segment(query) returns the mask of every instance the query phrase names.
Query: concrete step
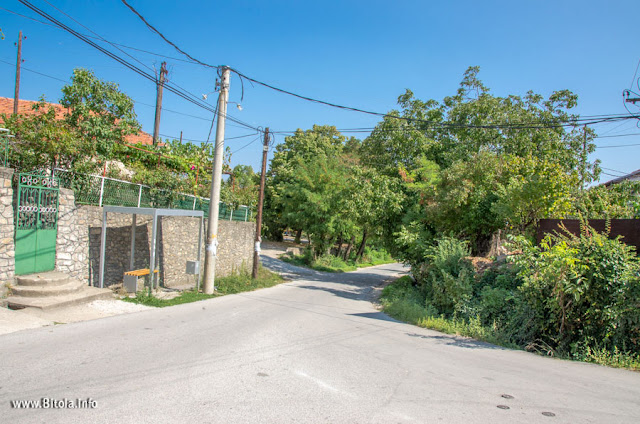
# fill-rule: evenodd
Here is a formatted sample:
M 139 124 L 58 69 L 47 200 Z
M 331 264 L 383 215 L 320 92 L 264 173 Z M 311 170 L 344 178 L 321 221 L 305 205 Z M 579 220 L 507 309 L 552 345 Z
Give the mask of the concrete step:
M 80 291 L 85 285 L 85 284 L 77 280 L 67 280 L 67 283 L 62 285 L 30 285 L 24 286 L 18 285 L 12 288 L 11 291 L 12 295 L 23 297 L 47 297 L 62 296 Z
M 16 277 L 16 281 L 18 286 L 59 286 L 67 284 L 70 280 L 68 275 L 61 272 L 55 271 L 46 272 L 26 275 L 18 276 Z
M 83 285 L 80 291 L 60 296 L 36 297 L 11 296 L 6 299 L 10 309 L 20 309 L 30 307 L 49 310 L 54 308 L 63 307 L 90 302 L 94 300 L 113 299 L 113 294 L 111 290 L 104 288 L 102 289 Z

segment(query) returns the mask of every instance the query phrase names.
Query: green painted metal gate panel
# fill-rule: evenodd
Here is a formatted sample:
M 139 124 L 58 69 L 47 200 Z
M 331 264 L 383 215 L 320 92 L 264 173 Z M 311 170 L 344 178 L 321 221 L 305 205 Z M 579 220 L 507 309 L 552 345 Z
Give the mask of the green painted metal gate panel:
M 59 201 L 59 184 L 57 178 L 35 174 L 19 174 L 17 202 L 15 217 L 16 226 L 15 237 L 15 275 L 22 275 L 53 270 L 55 266 L 58 213 Z

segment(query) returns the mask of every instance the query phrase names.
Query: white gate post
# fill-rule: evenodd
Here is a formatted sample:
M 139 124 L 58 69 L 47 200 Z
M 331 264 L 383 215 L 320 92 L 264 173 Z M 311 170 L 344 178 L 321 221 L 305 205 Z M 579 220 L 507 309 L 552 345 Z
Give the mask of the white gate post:
M 99 202 L 99 206 L 102 207 L 103 205 L 103 198 L 104 186 L 105 178 L 103 175 L 101 178 L 101 184 Z

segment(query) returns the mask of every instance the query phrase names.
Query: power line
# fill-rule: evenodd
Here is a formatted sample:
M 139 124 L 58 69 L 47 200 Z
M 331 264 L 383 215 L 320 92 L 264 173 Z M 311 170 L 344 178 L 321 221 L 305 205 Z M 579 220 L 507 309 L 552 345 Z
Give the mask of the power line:
M 255 134 L 257 133 L 250 133 L 252 134 L 247 134 L 239 136 L 229 137 L 225 137 L 225 141 L 244 138 L 257 135 Z M 200 140 L 184 138 L 185 137 L 181 138 L 186 141 L 203 143 L 207 143 L 209 141 L 205 140 Z M 180 139 L 179 135 L 178 137 L 170 135 L 162 134 L 160 134 L 160 136 L 173 139 L 175 140 L 179 140 Z
M 18 0 L 23 4 L 35 12 L 81 40 L 135 72 L 147 79 L 155 83 L 156 81 L 155 75 L 151 75 L 117 55 L 105 49 L 71 28 L 54 18 L 50 15 L 35 6 L 26 0 Z M 202 108 L 211 112 L 215 112 L 215 110 L 205 103 L 201 102 L 194 94 L 184 91 L 173 86 L 176 84 L 166 84 L 165 88 L 180 97 Z M 238 119 L 227 115 L 227 119 L 251 129 L 257 130 L 257 128 Z
M 234 154 L 242 150 L 252 144 L 259 140 L 262 137 L 260 136 L 259 136 L 253 140 L 245 145 L 236 150 L 231 153 Z
M 74 18 L 48 1 L 49 0 L 42 0 L 56 10 L 66 16 L 70 19 L 90 32 L 96 36 L 101 40 L 111 45 L 140 64 L 153 72 L 156 71 L 152 68 L 126 52 L 117 46 L 107 40 L 88 27 L 84 25 Z
M 603 136 L 597 136 L 595 137 L 596 139 L 607 138 L 626 137 L 629 136 L 636 136 L 640 135 L 640 133 L 630 133 L 626 134 L 611 135 Z
M 597 118 L 587 117 L 572 119 L 568 121 L 556 121 L 545 123 L 535 123 L 471 125 L 467 124 L 437 123 L 428 120 L 403 117 L 386 113 L 375 112 L 328 102 L 301 95 L 273 86 L 250 77 L 230 67 L 241 79 L 243 78 L 276 91 L 309 101 L 337 108 L 359 112 L 382 117 L 386 117 L 403 120 L 410 123 L 415 122 L 426 123 L 432 128 L 467 128 L 490 129 L 524 129 L 555 128 L 580 125 L 592 125 L 605 122 L 614 122 L 626 119 L 634 119 L 638 117 L 634 115 L 630 116 L 602 115 Z M 166 42 L 194 62 L 206 67 L 218 69 L 219 66 L 207 64 L 194 58 L 169 40 L 158 30 L 154 27 L 138 12 L 124 0 L 122 2 L 143 21 L 148 28 L 157 34 Z M 85 37 L 56 21 L 56 25 L 69 32 L 138 73 L 142 70 L 137 70 L 123 62 L 122 58 L 116 58 L 113 54 L 90 42 Z M 200 103 L 186 97 L 184 93 L 196 98 L 194 94 L 182 89 L 183 93 L 178 93 L 178 90 L 171 88 L 169 90 L 189 101 L 207 110 L 212 111 L 210 107 L 205 107 Z M 251 125 L 236 118 L 226 116 L 231 121 L 248 128 L 257 129 Z M 43 14 L 34 6 L 23 0 L 19 0 L 25 5 L 53 22 L 52 18 Z M 343 132 L 369 132 L 369 129 L 358 129 L 356 130 L 346 130 Z M 99 37 L 104 41 L 112 45 L 116 44 Z M 277 133 L 291 133 L 285 131 L 281 131 Z
M 60 27 L 82 41 L 83 41 L 108 56 L 122 64 L 126 67 L 137 73 L 147 79 L 155 83 L 155 77 L 149 74 L 122 58 L 98 45 L 90 40 L 86 37 L 69 27 L 35 6 L 26 0 L 18 0 L 23 4 L 34 11 Z M 168 89 L 183 98 L 206 109 L 210 109 L 206 104 L 204 105 L 191 98 L 187 95 L 172 87 Z
M 599 167 L 602 169 L 603 169 L 614 172 L 624 175 L 628 175 L 629 173 L 605 167 L 601 166 Z
M 193 65 L 200 65 L 190 60 L 187 60 L 155 52 L 110 41 L 107 41 L 108 43 L 113 45 L 151 55 L 173 60 Z M 15 15 L 38 23 L 58 29 L 62 29 L 56 25 L 43 21 L 34 18 L 26 15 L 21 14 L 3 7 L 0 7 L 0 10 L 2 10 Z M 98 37 L 85 34 L 81 34 L 86 37 L 94 39 L 102 39 L 102 37 Z
M 634 144 L 617 145 L 611 146 L 598 146 L 594 147 L 597 149 L 612 148 L 620 148 L 636 146 L 640 146 L 640 143 L 636 143 Z
M 464 124 L 442 123 L 435 123 L 424 119 L 410 118 L 384 113 L 371 111 L 354 107 L 341 105 L 334 103 L 298 94 L 266 83 L 250 77 L 235 69 L 230 67 L 229 69 L 240 77 L 241 82 L 243 78 L 249 81 L 281 93 L 296 97 L 307 101 L 345 110 L 353 111 L 385 118 L 390 118 L 402 120 L 409 122 L 419 122 L 440 127 L 484 128 L 493 129 L 500 129 L 525 128 L 529 129 L 563 127 L 567 126 L 586 125 L 617 120 L 619 119 L 614 117 L 604 118 L 600 118 L 592 122 L 583 122 L 581 118 L 573 119 L 569 122 L 553 122 L 541 125 L 536 123 L 510 124 L 470 125 Z M 203 62 L 190 55 L 180 48 L 146 20 L 135 8 L 128 4 L 126 0 L 121 0 L 148 28 L 159 36 L 167 43 L 174 47 L 179 52 L 195 62 L 206 67 L 219 69 L 219 66 L 211 65 Z M 629 116 L 624 116 L 623 119 L 629 119 Z
M 150 30 L 154 32 L 161 37 L 164 41 L 172 46 L 179 52 L 194 62 L 206 67 L 218 69 L 221 67 L 215 66 L 204 63 L 194 58 L 180 48 L 169 40 L 159 31 L 153 26 L 134 8 L 128 4 L 126 0 L 121 0 L 124 5 L 128 8 L 141 19 Z
M 24 67 L 21 68 L 21 69 L 38 75 L 58 81 L 67 84 L 70 82 L 51 75 L 46 74 Z M 181 112 L 166 108 L 163 108 L 163 111 L 172 113 L 197 119 L 207 121 L 211 119 Z M 155 108 L 155 105 L 148 104 L 134 99 L 132 99 L 135 103 L 141 105 L 153 108 Z M 16 64 L 0 59 L 0 63 L 3 63 L 13 67 Z M 240 125 L 226 124 L 238 128 L 247 128 L 246 124 L 241 126 Z M 242 136 L 243 137 L 247 137 L 253 135 L 253 133 L 248 135 Z M 201 141 L 199 140 L 191 140 L 194 141 Z
M 49 75 L 41 73 L 37 71 L 27 68 L 23 66 L 21 69 L 35 74 L 62 82 L 66 84 L 68 81 L 63 80 L 59 78 Z M 4 63 L 11 66 L 15 66 L 15 64 L 4 60 L 0 59 L 0 62 Z

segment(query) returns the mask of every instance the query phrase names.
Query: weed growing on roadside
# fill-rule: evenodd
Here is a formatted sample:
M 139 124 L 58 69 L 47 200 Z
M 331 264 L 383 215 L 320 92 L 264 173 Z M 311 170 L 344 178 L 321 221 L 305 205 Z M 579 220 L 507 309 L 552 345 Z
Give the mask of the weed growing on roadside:
M 145 290 L 139 291 L 134 298 L 125 298 L 121 300 L 153 307 L 164 307 L 204 300 L 224 295 L 250 291 L 262 288 L 270 287 L 278 284 L 283 281 L 282 277 L 260 266 L 257 279 L 251 279 L 251 273 L 245 268 L 229 276 L 216 279 L 215 285 L 218 291 L 212 295 L 197 292 L 194 290 L 182 292 L 180 295 L 171 299 L 160 299 L 149 293 Z

